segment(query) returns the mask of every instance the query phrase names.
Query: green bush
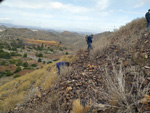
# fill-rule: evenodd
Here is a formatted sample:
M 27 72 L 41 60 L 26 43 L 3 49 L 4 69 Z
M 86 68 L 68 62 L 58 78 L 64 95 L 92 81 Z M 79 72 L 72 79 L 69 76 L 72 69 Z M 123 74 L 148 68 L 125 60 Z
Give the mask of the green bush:
M 34 67 L 37 67 L 37 64 L 33 64 L 30 66 Z
M 23 56 L 25 59 L 27 56 L 26 52 Z
M 28 67 L 28 62 L 24 62 L 23 65 L 23 67 Z
M 16 60 L 14 59 L 12 59 L 8 62 L 11 64 L 15 64 L 16 62 Z
M 11 70 L 5 70 L 6 74 L 6 76 L 10 76 L 14 74 L 9 71 Z
M 63 51 L 63 48 L 59 48 L 60 51 Z
M 22 75 L 15 75 L 14 78 L 17 78 L 21 76 Z
M 53 63 L 52 62 L 52 61 L 48 61 L 47 64 Z
M 24 70 L 32 70 L 34 68 L 26 67 L 25 66 Z
M 52 61 L 58 61 L 60 59 L 55 59 Z
M 0 58 L 9 59 L 11 58 L 11 54 L 10 53 L 1 51 L 0 54 Z
M 2 61 L 1 64 L 2 66 L 6 66 L 7 64 L 7 62 L 6 61 Z
M 41 53 L 35 55 L 38 57 L 43 57 L 43 54 Z
M 41 57 L 40 59 L 39 57 L 38 62 L 42 62 Z
M 14 73 L 20 72 L 21 71 L 21 67 L 18 66 L 15 71 Z
M 66 52 L 65 55 L 68 55 L 70 53 Z
M 21 55 L 15 52 L 11 52 L 11 54 L 10 52 L 11 56 L 21 56 Z
M 21 66 L 22 65 L 22 61 L 23 60 L 19 59 L 17 60 L 16 61 L 16 66 Z

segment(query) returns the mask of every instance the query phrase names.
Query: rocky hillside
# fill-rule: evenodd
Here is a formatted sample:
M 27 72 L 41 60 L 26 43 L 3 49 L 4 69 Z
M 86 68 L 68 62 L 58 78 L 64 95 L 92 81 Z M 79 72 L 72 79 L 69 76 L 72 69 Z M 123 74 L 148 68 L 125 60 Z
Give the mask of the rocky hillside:
M 50 32 L 46 31 L 38 30 L 32 30 L 25 28 L 6 28 L 4 31 L 0 32 L 0 36 L 3 36 L 4 38 L 8 37 L 11 38 L 20 39 L 24 38 L 24 39 L 28 38 L 33 39 L 37 39 L 49 41 L 55 41 L 60 42 L 65 45 L 70 46 L 70 48 L 77 49 L 80 44 L 80 42 L 84 43 L 84 36 L 82 35 L 80 35 L 76 33 L 66 31 L 61 33 Z M 80 47 L 84 47 L 85 43 L 83 46 L 81 45 Z
M 84 51 L 86 50 L 81 50 L 77 53 L 75 62 L 74 60 L 71 65 L 72 69 L 66 72 L 64 71 L 54 83 L 51 87 L 45 90 L 41 90 L 30 100 L 24 103 L 16 105 L 15 109 L 11 109 L 9 113 L 48 113 L 46 112 L 55 113 L 117 113 L 142 113 L 150 110 L 149 101 L 150 103 L 150 94 L 149 96 L 150 89 L 149 85 L 150 77 L 150 31 L 145 28 L 146 23 L 144 18 L 140 18 L 142 19 L 137 19 L 119 29 L 119 30 L 112 33 L 106 37 L 100 38 L 95 45 L 98 44 L 89 52 Z

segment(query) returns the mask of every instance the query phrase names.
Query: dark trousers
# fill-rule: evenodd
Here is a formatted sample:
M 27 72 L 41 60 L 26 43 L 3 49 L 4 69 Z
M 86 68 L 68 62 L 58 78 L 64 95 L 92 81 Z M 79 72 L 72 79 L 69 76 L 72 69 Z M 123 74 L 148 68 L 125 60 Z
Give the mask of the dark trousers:
M 58 75 L 60 75 L 60 68 L 61 67 L 57 66 L 58 71 L 57 74 Z
M 88 46 L 87 50 L 90 50 L 92 47 L 92 43 L 88 43 L 87 42 Z
M 149 28 L 150 24 L 149 20 L 148 22 L 147 20 L 147 28 Z

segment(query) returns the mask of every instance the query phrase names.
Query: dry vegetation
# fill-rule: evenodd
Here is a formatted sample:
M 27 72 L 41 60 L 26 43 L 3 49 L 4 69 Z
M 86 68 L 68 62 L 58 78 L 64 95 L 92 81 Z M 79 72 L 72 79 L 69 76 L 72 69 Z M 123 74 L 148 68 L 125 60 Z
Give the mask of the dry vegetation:
M 0 111 L 2 112 L 6 112 L 11 109 L 9 108 L 14 108 L 16 104 L 20 104 L 31 99 L 32 97 L 36 96 L 39 90 L 38 90 L 39 88 L 43 90 L 50 88 L 52 83 L 53 84 L 56 81 L 58 77 L 57 76 L 57 71 L 55 67 L 56 62 L 51 64 L 50 64 L 41 69 L 35 71 L 31 73 L 25 75 L 21 77 L 15 79 L 11 81 L 0 86 Z M 75 57 L 69 56 L 65 56 L 59 60 L 66 61 L 70 62 L 74 60 Z
M 136 111 L 137 109 L 140 113 L 142 111 L 143 107 L 140 102 L 144 97 L 147 93 L 148 94 L 150 84 L 145 84 L 145 78 L 143 73 L 141 72 L 139 67 L 137 66 L 132 66 L 124 70 L 121 64 L 120 67 L 117 67 L 112 63 L 113 70 L 111 71 L 113 72 L 108 71 L 107 67 L 106 69 L 106 73 L 103 77 L 104 81 L 105 88 L 106 86 L 105 92 L 102 93 L 108 98 L 109 102 L 107 103 L 106 101 L 106 104 L 111 106 L 114 109 L 111 111 L 118 113 L 132 113 Z
M 73 101 L 73 107 L 71 113 L 90 113 L 91 107 L 85 106 L 84 106 L 80 103 L 80 99 L 77 99 Z
M 143 104 L 141 104 L 141 101 L 149 91 L 149 84 L 145 82 L 145 74 L 141 71 L 141 67 L 137 65 L 131 65 L 127 67 L 123 66 L 122 62 L 116 65 L 112 59 L 112 64 L 108 65 L 111 67 L 105 67 L 104 73 L 98 75 L 103 78 L 102 81 L 102 87 L 97 90 L 100 97 L 104 98 L 105 101 L 103 101 L 104 105 L 100 105 L 104 108 L 109 106 L 109 113 L 133 113 L 137 111 L 142 112 L 143 108 Z M 72 68 L 68 68 L 63 71 L 62 72 L 60 77 L 57 76 L 57 72 L 55 66 L 56 62 L 52 64 L 48 65 L 43 68 L 26 75 L 22 77 L 16 79 L 1 86 L 0 87 L 0 107 L 1 111 L 7 111 L 11 108 L 15 107 L 16 104 L 22 102 L 26 99 L 26 100 L 31 99 L 38 94 L 39 88 L 43 90 L 50 88 L 53 83 L 57 80 L 62 78 L 72 72 Z M 136 42 L 140 39 L 142 34 L 145 30 L 145 26 L 146 24 L 144 18 L 134 20 L 130 23 L 125 26 L 120 28 L 120 30 L 116 31 L 112 34 L 110 36 L 101 38 L 95 45 L 93 49 L 90 53 L 92 60 L 96 59 L 100 55 L 105 55 L 105 53 L 111 57 L 111 54 L 105 50 L 113 45 L 117 45 L 117 50 L 115 51 L 122 52 L 120 50 L 123 48 L 126 52 L 127 58 L 126 56 L 127 61 L 131 61 L 129 64 L 133 61 L 128 57 L 133 51 L 133 47 Z M 92 95 L 93 98 L 88 98 L 87 104 L 83 106 L 80 102 L 80 99 L 74 100 L 72 105 L 73 107 L 71 113 L 85 113 L 90 111 L 94 105 L 98 104 L 96 100 L 96 96 L 92 94 L 94 93 L 95 89 L 91 89 L 87 87 L 86 90 L 88 90 L 89 95 L 85 95 L 88 96 Z M 56 100 L 60 97 L 55 97 L 50 101 L 55 101 L 50 104 L 58 104 L 57 106 L 58 112 L 64 109 L 62 102 L 61 104 Z M 70 62 L 74 60 L 75 57 L 68 56 L 61 59 L 58 61 L 66 61 Z M 114 58 L 118 59 L 122 59 L 118 52 L 118 56 L 114 54 Z M 110 64 L 106 61 L 109 60 L 106 55 L 105 63 Z M 108 51 L 114 53 L 113 48 L 112 51 Z
M 38 44 L 51 45 L 58 45 L 60 43 L 55 41 L 51 41 L 39 40 L 31 39 L 27 39 L 27 43 L 32 44 Z
M 103 50 L 109 47 L 111 43 L 110 39 L 106 37 L 103 37 L 98 40 L 100 41 L 97 41 L 97 42 L 93 44 L 93 50 L 91 52 L 91 58 L 93 58 L 98 57 L 96 56 L 103 52 Z

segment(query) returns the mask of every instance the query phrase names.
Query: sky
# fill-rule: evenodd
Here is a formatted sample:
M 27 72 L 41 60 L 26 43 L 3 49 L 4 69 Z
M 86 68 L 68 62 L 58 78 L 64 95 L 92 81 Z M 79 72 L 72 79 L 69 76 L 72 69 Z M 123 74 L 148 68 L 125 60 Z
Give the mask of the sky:
M 17 25 L 30 26 L 49 29 L 60 30 L 76 31 L 85 32 L 89 32 L 98 33 L 106 31 L 112 31 L 115 29 L 125 25 L 133 20 L 138 18 L 145 17 L 145 13 L 150 9 L 150 0 L 4 0 L 0 5 L 0 23 L 9 23 Z

